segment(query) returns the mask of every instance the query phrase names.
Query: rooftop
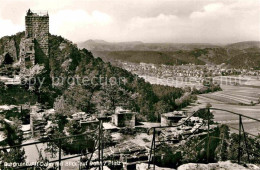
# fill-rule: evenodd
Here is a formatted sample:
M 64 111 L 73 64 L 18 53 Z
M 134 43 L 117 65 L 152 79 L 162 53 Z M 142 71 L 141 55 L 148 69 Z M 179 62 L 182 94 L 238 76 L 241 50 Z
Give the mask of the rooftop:
M 48 16 L 48 11 L 46 10 L 30 10 L 30 8 L 27 12 L 27 16 Z
M 115 112 L 115 114 L 136 114 L 136 112 L 132 112 L 131 110 L 124 109 L 121 107 L 116 107 Z
M 162 116 L 167 117 L 186 117 L 188 116 L 184 113 L 186 112 L 180 111 L 175 111 L 173 112 L 163 113 Z

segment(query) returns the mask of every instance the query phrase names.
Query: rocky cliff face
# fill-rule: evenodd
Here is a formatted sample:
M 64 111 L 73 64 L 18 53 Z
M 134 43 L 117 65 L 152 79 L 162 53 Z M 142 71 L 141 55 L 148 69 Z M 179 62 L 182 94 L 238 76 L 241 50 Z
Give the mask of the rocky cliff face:
M 0 54 L 0 63 L 3 63 L 5 59 L 6 54 L 8 53 L 11 57 L 13 61 L 17 61 L 18 57 L 17 59 L 17 50 L 16 48 L 14 39 L 7 37 L 6 36 L 3 40 L 2 49 L 3 47 L 3 52 L 4 53 Z
M 4 57 L 6 56 L 7 52 L 13 60 L 15 62 L 19 61 L 19 57 L 20 47 L 19 49 L 20 42 L 22 37 L 24 37 L 24 32 L 20 32 L 22 33 L 17 33 L 16 35 L 10 36 L 6 36 L 0 39 L 0 64 L 3 63 L 4 59 Z

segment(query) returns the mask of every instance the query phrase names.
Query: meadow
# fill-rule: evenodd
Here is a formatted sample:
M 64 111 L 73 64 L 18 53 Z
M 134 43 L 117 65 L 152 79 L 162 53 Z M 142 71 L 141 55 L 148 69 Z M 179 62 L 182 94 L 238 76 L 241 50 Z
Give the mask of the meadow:
M 200 107 L 205 106 L 209 102 L 214 108 L 218 108 L 228 110 L 258 119 L 260 120 L 260 106 L 259 102 L 260 90 L 256 87 L 233 86 L 231 85 L 221 85 L 223 91 L 206 94 L 198 95 L 198 102 Z M 214 115 L 215 121 L 226 124 L 230 126 L 238 129 L 239 117 L 236 115 L 221 111 L 213 111 Z M 256 135 L 260 132 L 260 122 L 250 120 L 243 118 L 244 127 L 247 132 L 252 133 Z M 251 103 L 252 100 L 253 106 Z

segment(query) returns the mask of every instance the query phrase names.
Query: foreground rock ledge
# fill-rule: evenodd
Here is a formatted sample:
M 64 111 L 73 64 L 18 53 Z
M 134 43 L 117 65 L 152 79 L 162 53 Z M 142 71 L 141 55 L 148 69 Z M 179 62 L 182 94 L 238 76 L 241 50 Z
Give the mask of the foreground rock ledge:
M 260 170 L 260 166 L 259 166 L 252 164 L 246 164 L 245 166 L 234 163 L 231 163 L 230 161 L 227 161 L 223 162 L 214 163 L 206 164 L 202 164 L 190 163 L 182 165 L 176 169 L 179 170 L 214 170 L 233 170 Z

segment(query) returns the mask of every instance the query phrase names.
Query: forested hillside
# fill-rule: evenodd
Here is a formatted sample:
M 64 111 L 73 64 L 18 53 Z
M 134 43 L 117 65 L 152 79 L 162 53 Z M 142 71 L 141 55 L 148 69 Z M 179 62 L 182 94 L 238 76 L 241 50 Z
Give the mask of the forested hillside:
M 29 90 L 36 96 L 38 102 L 42 103 L 49 107 L 54 107 L 59 113 L 71 115 L 77 111 L 84 111 L 90 113 L 99 113 L 103 110 L 108 110 L 112 113 L 116 106 L 124 106 L 140 113 L 137 119 L 157 121 L 158 117 L 157 114 L 162 112 L 175 110 L 180 108 L 180 105 L 175 104 L 175 100 L 180 97 L 185 93 L 182 89 L 171 87 L 158 86 L 147 83 L 142 79 L 120 68 L 112 66 L 110 63 L 103 62 L 101 58 L 94 58 L 91 52 L 85 49 L 79 50 L 76 45 L 65 39 L 59 36 L 49 35 L 49 57 L 44 57 L 40 49 L 35 48 L 36 58 L 36 64 L 45 66 L 42 72 L 35 76 L 39 79 L 44 79 L 44 83 L 41 87 L 39 83 Z M 90 80 L 94 79 L 97 82 L 80 83 L 76 82 L 72 85 L 71 80 L 76 80 L 76 77 L 82 78 L 86 77 Z M 10 99 L 14 93 L 11 88 L 7 87 L 8 88 L 1 88 L 2 96 L 8 96 Z M 25 33 L 20 33 L 15 36 L 9 37 L 6 39 L 15 41 L 15 44 L 19 44 L 19 40 Z M 55 78 L 62 78 L 64 82 L 57 84 L 54 83 Z M 111 84 L 105 78 L 110 79 L 111 77 L 118 82 Z M 19 46 L 15 46 L 17 53 L 19 53 Z M 26 84 L 23 88 L 28 90 L 30 88 Z M 99 77 L 103 77 L 101 82 L 97 81 Z M 164 111 L 157 105 L 163 105 Z M 169 91 L 170 87 L 171 94 L 164 91 Z M 0 47 L 4 45 L 0 43 Z M 27 102 L 23 100 L 22 102 Z

